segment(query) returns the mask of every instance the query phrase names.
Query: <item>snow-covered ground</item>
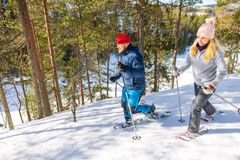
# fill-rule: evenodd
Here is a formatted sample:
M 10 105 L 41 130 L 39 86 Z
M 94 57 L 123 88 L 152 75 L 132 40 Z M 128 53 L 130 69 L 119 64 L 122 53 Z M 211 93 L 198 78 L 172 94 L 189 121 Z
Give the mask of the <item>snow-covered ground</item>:
M 183 116 L 185 123 L 178 122 L 179 118 L 179 110 L 176 87 L 171 90 L 166 90 L 156 93 L 151 93 L 142 98 L 148 103 L 156 103 L 158 111 L 171 111 L 171 115 L 169 118 L 159 122 L 143 123 L 138 125 L 136 134 L 141 136 L 141 140 L 133 141 L 134 132 L 131 128 L 119 130 L 113 130 L 112 127 L 115 123 L 123 121 L 123 114 L 120 105 L 120 97 L 92 103 L 78 108 L 77 113 L 77 122 L 72 122 L 72 115 L 70 111 L 59 113 L 47 118 L 19 125 L 17 125 L 15 130 L 11 131 L 6 130 L 0 133 L 0 160 L 24 160 L 28 159 L 35 160 L 129 160 L 225 160 L 240 160 L 240 117 L 235 108 L 213 95 L 210 100 L 213 105 L 219 110 L 224 111 L 223 115 L 216 115 L 214 121 L 210 123 L 206 123 L 202 122 L 201 126 L 205 126 L 211 129 L 209 132 L 193 141 L 187 142 L 178 140 L 174 137 L 187 129 L 191 103 L 193 99 L 193 84 L 191 68 L 179 77 L 181 105 Z M 240 106 L 240 88 L 239 84 L 240 80 L 240 75 L 228 75 L 219 85 L 216 92 L 237 106 Z M 178 60 L 178 66 L 182 64 L 184 58 Z M 139 114 L 134 116 L 142 117 L 143 115 Z
M 18 110 L 19 105 L 19 101 L 16 95 L 16 92 L 13 85 L 11 84 L 6 84 L 8 85 L 4 85 L 4 89 L 8 103 L 9 108 L 11 112 L 11 115 L 14 125 L 17 125 L 22 123 L 20 117 Z M 0 110 L 2 114 L 1 114 L 0 118 L 0 122 L 1 124 L 5 124 L 6 122 L 6 117 L 1 115 L 5 115 L 4 114 L 3 108 L 0 103 Z M 19 94 L 20 96 L 21 101 L 23 98 L 22 88 L 20 86 L 16 86 Z M 23 117 L 24 121 L 27 121 L 26 113 L 24 112 L 22 112 Z M 24 111 L 23 106 L 24 103 L 22 101 L 22 109 L 20 110 Z M 1 128 L 0 131 L 1 133 Z

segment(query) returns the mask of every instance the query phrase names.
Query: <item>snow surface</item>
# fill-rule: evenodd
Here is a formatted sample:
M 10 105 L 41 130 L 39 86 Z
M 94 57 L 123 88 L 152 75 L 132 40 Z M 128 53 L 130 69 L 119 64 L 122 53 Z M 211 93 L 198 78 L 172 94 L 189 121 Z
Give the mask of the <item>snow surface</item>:
M 15 130 L 10 131 L 6 130 L 2 130 L 0 134 L 0 159 L 3 160 L 96 160 L 240 160 L 240 117 L 235 108 L 213 95 L 210 100 L 213 105 L 219 110 L 224 111 L 223 115 L 216 115 L 214 121 L 210 123 L 206 123 L 202 122 L 201 125 L 211 129 L 207 134 L 189 142 L 180 141 L 175 138 L 178 134 L 186 131 L 188 124 L 188 119 L 193 98 L 193 82 L 191 68 L 179 77 L 179 86 L 183 119 L 187 122 L 183 123 L 178 122 L 179 118 L 179 108 L 176 88 L 146 95 L 143 98 L 148 104 L 155 103 L 158 111 L 171 111 L 171 116 L 167 119 L 157 122 L 151 122 L 143 123 L 138 125 L 136 134 L 141 136 L 141 140 L 133 141 L 131 137 L 135 135 L 132 128 L 117 130 L 113 130 L 112 126 L 116 123 L 123 121 L 123 114 L 120 105 L 120 101 L 121 97 L 96 102 L 83 106 L 77 108 L 77 122 L 73 122 L 71 112 L 67 111 L 39 120 L 18 125 Z M 240 80 L 240 75 L 228 75 L 219 85 L 216 92 L 217 93 L 235 105 L 240 107 L 240 88 L 239 84 Z M 178 59 L 178 65 L 181 65 L 184 61 L 184 57 Z M 133 116 L 136 117 L 145 117 L 141 113 Z

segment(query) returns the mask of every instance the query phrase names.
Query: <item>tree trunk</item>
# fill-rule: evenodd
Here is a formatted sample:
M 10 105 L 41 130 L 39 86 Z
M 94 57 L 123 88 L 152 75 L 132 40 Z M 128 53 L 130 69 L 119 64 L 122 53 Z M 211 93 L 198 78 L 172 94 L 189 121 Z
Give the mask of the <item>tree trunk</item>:
M 79 40 L 78 38 L 78 43 L 76 47 L 78 48 L 76 50 L 77 54 L 78 64 L 78 70 L 79 68 L 78 73 L 79 84 L 80 90 L 81 103 L 82 105 L 86 104 L 84 102 L 84 90 L 83 85 L 82 70 L 82 66 L 80 53 L 80 49 L 79 45 L 80 47 Z
M 234 61 L 233 57 L 234 59 L 234 54 L 232 49 L 229 49 L 229 50 L 226 55 L 230 58 L 229 59 L 227 66 L 229 75 L 230 74 L 232 74 L 234 70 Z M 232 48 L 232 47 L 233 46 L 229 47 Z
M 146 5 L 145 0 L 139 0 L 140 4 L 140 6 L 138 8 L 138 46 L 140 51 L 143 56 L 144 54 L 144 22 L 145 18 L 143 17 L 145 17 Z
M 97 60 L 98 74 L 98 78 L 100 90 L 100 95 L 102 101 L 103 98 L 102 88 L 101 77 L 101 71 L 99 59 L 98 52 L 97 53 L 96 57 L 97 55 Z
M 0 93 L 1 101 L 3 106 L 7 121 L 8 125 L 10 130 L 13 130 L 14 129 L 14 125 L 13 124 L 12 119 L 8 105 L 7 101 L 3 87 L 2 83 L 0 83 Z
M 30 59 L 30 71 L 32 76 L 33 81 L 33 85 L 36 93 L 36 98 L 38 106 L 38 116 L 39 116 L 38 118 L 40 119 L 44 117 L 44 107 L 42 102 L 43 100 L 41 99 L 43 99 L 41 94 L 40 87 L 38 83 L 38 80 L 36 71 L 34 64 L 34 63 L 33 61 L 32 63 Z M 37 52 L 37 57 L 40 58 L 39 55 L 40 51 L 38 42 L 39 41 L 35 40 L 36 42 L 35 41 Z M 36 38 L 35 35 L 35 31 L 33 27 L 34 38 Z M 42 63 L 39 64 L 42 71 L 42 65 L 43 67 Z
M 154 86 L 153 91 L 156 92 L 159 90 L 159 85 L 158 81 L 159 83 L 159 79 L 158 68 L 159 70 L 158 63 L 158 49 L 155 49 L 154 56 Z M 156 33 L 157 39 L 160 35 L 160 41 L 158 42 L 157 41 L 157 46 L 159 46 L 162 44 L 158 44 L 161 43 L 161 33 L 160 34 L 158 29 Z M 160 21 L 159 21 L 162 17 L 157 16 L 156 18 L 157 28 L 160 28 L 159 23 L 160 25 Z M 159 1 L 156 2 L 159 4 Z M 158 11 L 161 11 L 159 8 Z
M 28 119 L 28 121 L 29 121 L 33 120 L 31 119 L 31 115 L 29 111 L 28 105 L 28 101 L 25 89 L 25 86 L 23 78 L 23 63 L 22 52 L 20 49 L 20 58 L 19 69 L 19 73 L 21 85 L 23 93 L 24 99 L 24 104 Z
M 90 99 L 91 103 L 93 100 L 93 98 L 91 90 L 90 78 L 89 73 L 89 69 L 88 60 L 87 53 L 86 44 L 85 40 L 83 40 L 83 50 L 85 59 L 86 69 L 87 78 L 88 88 Z M 81 24 L 81 34 L 83 38 L 84 39 L 85 38 L 83 26 Z
M 48 45 L 50 56 L 51 63 L 53 72 L 53 83 L 55 95 L 57 106 L 58 113 L 59 111 L 64 111 L 62 104 L 61 96 L 60 91 L 58 80 L 57 73 L 56 63 L 55 60 L 55 56 L 53 48 L 52 38 L 51 31 L 49 24 L 48 13 L 47 3 L 46 0 L 43 0 L 44 12 L 46 28 L 47 36 L 48 34 Z
M 154 86 L 153 91 L 156 92 L 158 91 L 158 78 L 159 78 L 157 73 L 158 69 L 158 63 L 157 58 L 158 60 L 157 51 L 155 51 L 154 54 Z
M 35 71 L 33 62 L 30 61 L 30 70 L 32 77 L 31 77 L 33 81 L 32 81 L 36 96 L 36 100 L 38 112 L 38 117 L 39 119 L 44 118 L 43 106 L 42 101 L 41 95 L 39 87 L 37 80 L 37 76 Z
M 52 113 L 50 107 L 48 96 L 45 84 L 43 77 L 43 72 L 41 69 L 38 56 L 37 54 L 37 50 L 34 32 L 31 23 L 29 14 L 25 0 L 17 0 L 17 3 L 19 11 L 23 29 L 27 45 L 27 47 L 31 65 L 33 68 L 31 69 L 35 70 L 36 76 L 36 81 L 34 81 L 35 85 L 39 87 L 40 93 L 42 100 L 42 101 L 44 116 L 50 116 Z
M 72 96 L 71 100 L 72 98 L 71 110 L 73 114 L 73 121 L 76 122 L 77 121 L 76 118 L 76 108 L 77 106 L 75 93 L 77 92 L 75 92 L 76 88 L 76 84 L 74 79 L 72 79 L 72 83 L 71 92 L 72 95 L 71 98 Z
M 109 73 L 110 59 L 110 53 L 109 42 L 108 40 L 107 47 L 108 45 L 107 49 L 108 47 L 108 52 L 107 65 L 107 99 L 109 96 L 109 88 L 110 90 L 109 85 Z
M 87 77 L 88 89 L 90 97 L 90 100 L 92 103 L 93 99 L 93 98 L 91 90 L 90 82 L 89 69 L 88 61 L 87 52 L 85 38 L 86 38 L 84 32 L 84 27 L 82 23 L 81 23 L 80 24 L 80 32 L 83 39 L 83 53 L 85 58 L 86 70 Z M 78 4 L 79 6 L 78 10 L 79 16 L 79 21 L 81 22 L 81 19 L 82 14 L 80 9 L 80 5 L 81 5 L 79 0 L 78 0 Z
M 176 33 L 175 38 L 175 40 L 174 51 L 173 64 L 172 65 L 174 69 L 176 66 L 176 61 L 178 49 L 179 46 L 178 46 L 180 31 L 180 27 L 181 17 L 183 5 L 183 0 L 180 0 L 179 9 L 178 19 L 177 21 L 176 30 L 175 35 Z M 173 75 L 171 77 L 172 81 L 171 82 L 171 88 L 175 87 L 174 86 L 174 81 L 175 79 Z
M 84 94 L 83 79 L 82 75 L 83 75 L 82 65 L 83 61 L 81 61 L 80 48 L 80 42 L 79 38 L 82 32 L 82 26 L 81 26 L 78 31 L 77 46 L 78 50 L 77 48 L 78 65 L 79 72 L 78 73 L 79 80 L 80 94 L 82 102 L 82 105 L 86 104 L 85 103 Z M 78 7 L 79 21 L 81 24 L 81 11 L 80 7 L 81 5 L 79 0 L 76 2 L 78 3 Z
M 20 98 L 19 93 L 17 89 L 15 81 L 13 77 L 11 76 L 13 75 L 9 75 L 8 80 L 9 78 L 9 81 L 13 83 L 14 91 L 15 89 L 17 100 L 18 98 L 19 106 L 17 106 L 20 118 L 22 123 L 24 123 L 22 116 L 21 110 L 22 106 L 22 103 Z
M 0 127 L 3 127 L 3 125 L 6 129 L 7 124 L 6 126 L 6 122 L 4 116 L 2 112 L 2 108 L 0 106 L 0 110 L 1 114 L 0 112 L 2 118 L 3 124 L 0 123 Z
M 85 41 L 83 45 L 84 51 L 85 60 L 86 68 L 87 77 L 88 89 L 91 103 L 93 100 L 93 98 L 91 88 L 90 79 L 89 70 L 88 59 L 86 51 L 86 46 Z

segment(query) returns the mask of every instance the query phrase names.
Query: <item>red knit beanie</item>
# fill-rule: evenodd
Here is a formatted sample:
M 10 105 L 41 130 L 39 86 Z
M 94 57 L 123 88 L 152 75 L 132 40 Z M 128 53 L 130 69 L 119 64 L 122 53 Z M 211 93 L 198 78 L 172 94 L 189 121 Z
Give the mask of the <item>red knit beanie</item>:
M 123 34 L 119 34 L 116 38 L 116 44 L 124 44 L 132 42 L 131 41 L 130 37 L 126 34 L 122 33 Z

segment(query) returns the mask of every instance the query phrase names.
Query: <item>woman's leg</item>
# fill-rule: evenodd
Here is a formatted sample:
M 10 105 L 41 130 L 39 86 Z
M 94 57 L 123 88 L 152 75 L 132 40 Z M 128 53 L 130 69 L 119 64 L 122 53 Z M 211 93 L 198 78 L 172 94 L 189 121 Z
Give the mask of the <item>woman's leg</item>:
M 214 106 L 208 101 L 204 104 L 203 105 L 202 107 L 203 109 L 206 113 L 207 115 L 211 115 L 215 113 L 216 110 Z M 196 97 L 199 91 L 199 87 L 200 86 L 196 85 L 196 83 L 194 83 L 194 89 L 195 95 Z
M 200 124 L 201 112 L 202 107 L 208 100 L 211 96 L 213 94 L 204 94 L 202 89 L 199 89 L 198 93 L 194 99 L 192 105 L 191 113 L 190 114 L 189 125 L 188 130 L 191 132 L 198 133 L 199 131 Z

